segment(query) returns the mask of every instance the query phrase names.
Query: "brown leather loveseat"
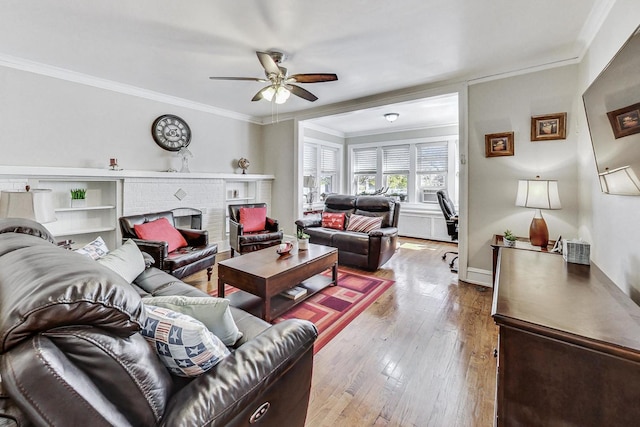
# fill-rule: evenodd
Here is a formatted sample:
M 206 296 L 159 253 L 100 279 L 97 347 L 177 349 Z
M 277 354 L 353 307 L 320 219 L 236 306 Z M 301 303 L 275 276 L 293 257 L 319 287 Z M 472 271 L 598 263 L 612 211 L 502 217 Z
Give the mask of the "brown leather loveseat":
M 398 235 L 398 224 L 400 205 L 392 198 L 380 196 L 329 195 L 325 200 L 324 213 L 345 213 L 345 224 L 343 229 L 323 227 L 321 214 L 309 215 L 295 221 L 298 230 L 303 231 L 310 236 L 310 242 L 337 248 L 338 252 L 339 263 L 372 271 L 376 270 L 389 260 L 395 252 Z M 348 224 L 353 215 L 368 217 L 382 217 L 381 227 L 368 232 L 348 231 Z
M 294 319 L 271 325 L 239 309 L 231 308 L 232 317 L 244 336 L 228 350 L 232 352 L 209 370 L 194 378 L 175 377 L 161 362 L 154 348 L 145 341 L 140 331 L 146 317 L 141 295 L 164 295 L 209 296 L 154 267 L 148 267 L 131 284 L 113 271 L 88 257 L 56 246 L 47 231 L 37 223 L 28 220 L 0 219 L 0 425 L 37 426 L 247 426 L 254 422 L 261 426 L 304 426 L 310 390 L 314 342 L 318 332 L 310 322 Z

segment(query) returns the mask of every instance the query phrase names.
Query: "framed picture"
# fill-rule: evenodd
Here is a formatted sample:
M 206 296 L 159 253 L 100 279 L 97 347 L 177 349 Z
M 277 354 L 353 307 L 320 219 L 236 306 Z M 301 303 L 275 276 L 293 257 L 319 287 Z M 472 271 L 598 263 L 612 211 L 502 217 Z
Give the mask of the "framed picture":
M 531 119 L 531 141 L 553 140 L 566 139 L 566 112 L 558 113 L 546 115 L 534 116 Z
M 485 153 L 486 157 L 510 156 L 514 155 L 514 132 L 504 132 L 506 133 L 485 134 Z
M 640 103 L 636 103 L 636 104 L 623 108 L 609 112 L 607 114 L 612 127 L 615 139 L 616 139 L 640 132 Z

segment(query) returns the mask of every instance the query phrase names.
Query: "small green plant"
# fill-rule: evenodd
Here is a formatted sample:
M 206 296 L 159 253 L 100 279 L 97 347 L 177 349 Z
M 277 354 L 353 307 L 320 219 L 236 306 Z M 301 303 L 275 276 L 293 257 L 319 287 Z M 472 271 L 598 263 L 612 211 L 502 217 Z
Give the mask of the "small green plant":
M 306 234 L 302 228 L 298 228 L 297 231 L 297 238 L 300 239 L 309 239 L 310 237 L 310 235 Z
M 71 194 L 71 199 L 74 200 L 84 200 L 86 197 L 86 189 L 82 189 L 78 188 L 79 189 L 72 189 L 70 190 Z
M 511 232 L 512 231 L 508 229 L 504 231 L 504 236 L 502 237 L 506 240 L 512 241 L 516 241 L 517 239 L 515 235 Z

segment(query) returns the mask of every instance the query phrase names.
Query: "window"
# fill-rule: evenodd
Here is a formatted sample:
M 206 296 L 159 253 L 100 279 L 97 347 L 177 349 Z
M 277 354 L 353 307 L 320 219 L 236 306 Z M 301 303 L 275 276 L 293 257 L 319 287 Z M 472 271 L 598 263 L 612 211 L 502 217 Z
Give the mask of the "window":
M 449 159 L 447 142 L 435 142 L 437 143 L 418 144 L 416 147 L 417 152 L 416 157 L 416 165 L 418 201 L 428 203 L 432 203 L 437 202 L 436 191 L 442 189 L 447 190 L 448 165 Z
M 377 148 L 372 148 L 354 149 L 353 154 L 354 158 L 353 162 L 354 172 L 354 178 L 356 194 L 373 194 L 376 190 L 377 157 Z
M 312 142 L 305 142 L 303 148 L 303 188 L 304 202 L 310 204 L 323 200 L 324 195 L 331 193 L 339 193 L 341 189 L 340 177 L 341 167 L 342 148 L 336 144 L 320 140 L 315 140 Z
M 406 200 L 408 188 L 408 181 L 410 165 L 410 145 L 396 145 L 394 146 L 382 146 L 383 174 L 384 188 L 386 186 L 387 194 L 397 196 L 402 201 Z
M 453 135 L 445 137 L 424 138 L 410 142 L 406 140 L 394 142 L 365 144 L 352 146 L 349 151 L 350 164 L 354 179 L 352 189 L 355 194 L 372 194 L 381 188 L 387 196 L 392 196 L 403 202 L 437 204 L 436 192 L 441 189 L 446 190 L 452 200 L 456 203 L 458 190 L 457 173 L 458 154 L 457 147 L 457 136 Z
M 321 153 L 320 160 L 320 186 L 319 190 L 321 194 L 326 194 L 338 192 L 338 183 L 337 179 L 338 173 L 338 149 L 323 146 L 319 148 Z

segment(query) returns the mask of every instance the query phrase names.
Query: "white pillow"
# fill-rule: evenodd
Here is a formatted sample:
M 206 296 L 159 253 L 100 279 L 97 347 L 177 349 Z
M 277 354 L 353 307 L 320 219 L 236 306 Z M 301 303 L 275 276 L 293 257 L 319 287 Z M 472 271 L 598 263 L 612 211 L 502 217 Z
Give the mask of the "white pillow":
M 166 308 L 188 315 L 200 321 L 227 346 L 232 346 L 244 335 L 239 330 L 233 319 L 229 306 L 229 300 L 221 298 L 209 297 L 191 297 L 176 295 L 174 296 L 167 296 L 145 297 L 142 300 L 144 304 Z
M 173 374 L 185 377 L 194 377 L 202 374 L 217 364 L 231 353 L 225 345 L 199 321 L 189 316 L 165 308 L 145 305 L 146 319 L 141 333 L 156 351 L 160 359 Z
M 97 262 L 111 269 L 125 279 L 128 283 L 132 283 L 134 279 L 145 270 L 145 263 L 143 255 L 133 240 L 129 239 L 120 247 L 110 252 L 103 257 L 98 259 Z
M 73 251 L 89 257 L 95 260 L 105 256 L 109 251 L 107 245 L 101 237 L 97 237 L 95 240 L 89 243 L 83 247 Z

